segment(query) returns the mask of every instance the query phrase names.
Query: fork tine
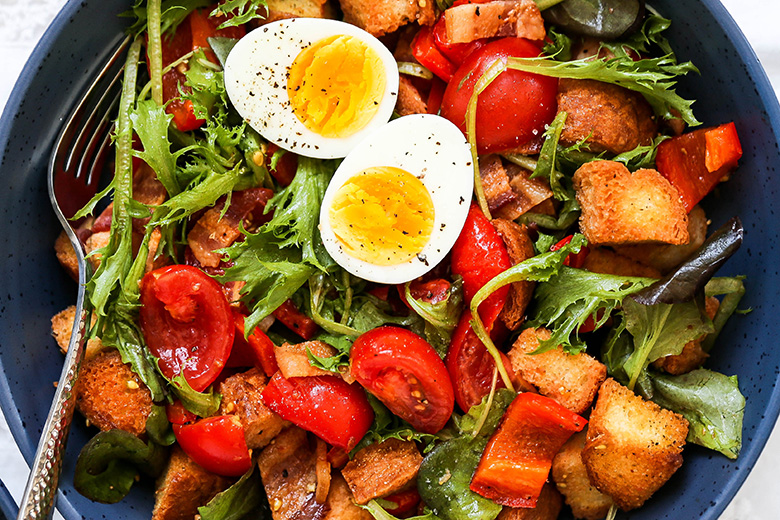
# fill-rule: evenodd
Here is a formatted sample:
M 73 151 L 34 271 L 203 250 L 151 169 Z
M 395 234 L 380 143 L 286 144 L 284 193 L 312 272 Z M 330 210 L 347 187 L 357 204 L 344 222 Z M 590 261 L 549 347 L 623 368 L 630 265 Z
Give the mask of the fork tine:
M 101 123 L 106 120 L 117 101 L 120 93 L 122 72 L 121 63 L 114 62 L 109 64 L 101 71 L 100 75 L 90 87 L 90 92 L 101 89 L 102 93 L 92 107 L 90 96 L 86 96 L 74 113 L 72 121 L 80 124 L 77 132 L 71 127 L 67 128 L 77 135 L 72 139 L 70 148 L 64 164 L 64 170 L 71 170 L 75 158 L 89 153 L 93 138 Z M 82 172 L 81 164 L 83 164 L 83 159 L 74 174 L 78 178 Z M 104 77 L 113 72 L 107 85 L 103 85 Z M 91 109 L 85 118 L 83 113 L 91 108 Z M 118 70 L 114 72 L 113 70 L 119 64 Z M 95 123 L 96 118 L 100 118 L 99 122 Z
M 105 163 L 106 158 L 110 151 L 113 143 L 111 132 L 107 130 L 101 132 L 103 138 L 96 150 L 92 160 L 87 169 L 86 184 L 92 191 L 96 191 L 100 188 L 98 186 Z M 119 104 L 119 96 L 116 97 L 115 104 Z M 113 107 L 109 112 L 113 112 Z M 113 128 L 113 123 L 110 127 Z
M 95 165 L 106 144 L 111 142 L 110 134 L 113 127 L 113 116 L 119 103 L 121 90 L 117 88 L 113 97 L 97 123 L 83 126 L 82 132 L 76 139 L 79 141 L 89 139 L 81 155 L 81 159 L 75 172 L 75 177 L 83 179 L 87 185 L 91 185 L 93 181 L 98 181 L 101 171 L 94 172 Z M 96 113 L 94 111 L 90 118 Z

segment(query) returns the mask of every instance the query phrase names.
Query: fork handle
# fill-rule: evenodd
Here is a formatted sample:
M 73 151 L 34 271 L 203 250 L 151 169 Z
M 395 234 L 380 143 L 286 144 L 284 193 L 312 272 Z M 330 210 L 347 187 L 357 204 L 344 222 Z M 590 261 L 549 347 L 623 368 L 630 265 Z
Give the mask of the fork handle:
M 50 410 L 40 439 L 20 506 L 17 520 L 50 519 L 53 514 L 65 445 L 74 412 L 76 398 L 74 388 L 77 379 L 79 367 L 84 356 L 87 313 L 84 308 L 85 269 L 80 269 L 76 316 L 64 365 Z M 77 249 L 77 255 L 82 252 Z

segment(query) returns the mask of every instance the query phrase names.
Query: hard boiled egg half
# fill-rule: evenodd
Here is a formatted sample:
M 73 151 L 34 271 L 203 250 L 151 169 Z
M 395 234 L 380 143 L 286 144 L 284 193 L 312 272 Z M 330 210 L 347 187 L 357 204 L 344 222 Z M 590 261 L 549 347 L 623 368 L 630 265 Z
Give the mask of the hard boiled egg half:
M 325 247 L 336 262 L 349 272 L 365 280 L 390 284 L 404 283 L 419 277 L 437 265 L 451 249 L 464 225 L 472 196 L 474 172 L 470 147 L 460 130 L 446 119 L 432 115 L 409 115 L 395 120 L 374 131 L 347 156 L 336 171 L 324 195 L 320 215 L 320 232 Z
M 390 119 L 396 102 L 399 79 L 397 64 L 388 49 L 373 36 L 353 25 L 330 19 L 296 18 L 269 23 L 256 29 L 241 39 L 230 52 L 225 65 L 224 76 L 227 94 L 240 115 L 260 134 L 283 149 L 314 158 L 342 158 L 371 133 Z

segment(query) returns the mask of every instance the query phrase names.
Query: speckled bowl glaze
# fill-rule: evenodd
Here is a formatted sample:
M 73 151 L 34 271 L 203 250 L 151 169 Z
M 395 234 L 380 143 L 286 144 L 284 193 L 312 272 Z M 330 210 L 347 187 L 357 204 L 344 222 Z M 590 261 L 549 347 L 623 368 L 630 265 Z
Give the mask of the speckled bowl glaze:
M 757 459 L 776 420 L 780 406 L 780 348 L 776 348 L 780 330 L 777 297 L 780 292 L 778 268 L 778 210 L 780 151 L 780 107 L 758 60 L 731 18 L 718 0 L 659 0 L 653 5 L 673 22 L 671 38 L 680 58 L 693 61 L 701 70 L 702 76 L 687 78 L 678 89 L 685 96 L 697 99 L 696 114 L 707 126 L 735 120 L 745 152 L 739 171 L 708 200 L 705 207 L 716 228 L 733 215 L 740 215 L 746 230 L 744 246 L 723 270 L 725 274 L 745 274 L 748 292 L 741 306 L 754 309 L 750 314 L 733 318 L 726 328 L 708 366 L 738 377 L 747 399 L 743 452 L 736 462 L 692 445 L 685 450 L 685 463 L 665 487 L 640 510 L 622 517 L 634 519 L 691 518 L 716 519 L 736 492 Z M 25 460 L 31 461 L 54 391 L 52 382 L 58 379 L 62 358 L 50 334 L 49 317 L 74 301 L 76 288 L 56 262 L 52 246 L 59 229 L 47 199 L 45 176 L 51 146 L 65 116 L 120 36 L 124 22 L 115 15 L 128 8 L 129 0 L 72 0 L 67 4 L 38 45 L 13 92 L 0 124 L 0 168 L 6 188 L 0 192 L 0 213 L 5 224 L 0 230 L 0 240 L 6 247 L 0 258 L 0 403 Z M 78 451 L 93 433 L 78 420 L 71 434 L 58 506 L 65 519 L 149 519 L 153 502 L 150 483 L 138 485 L 121 504 L 109 506 L 92 503 L 75 492 L 70 479 Z M 0 503 L 8 517 L 13 516 L 9 499 Z

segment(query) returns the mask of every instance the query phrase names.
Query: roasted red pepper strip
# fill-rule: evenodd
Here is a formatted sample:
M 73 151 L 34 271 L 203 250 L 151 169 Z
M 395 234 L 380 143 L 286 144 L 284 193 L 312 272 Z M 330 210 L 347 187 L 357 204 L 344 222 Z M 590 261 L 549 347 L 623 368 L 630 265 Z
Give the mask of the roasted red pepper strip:
M 552 399 L 532 393 L 521 393 L 511 403 L 498 428 L 491 437 L 473 476 L 470 486 L 471 490 L 502 505 L 518 508 L 533 508 L 548 477 L 554 456 L 573 433 L 581 431 L 588 421 L 570 411 Z
M 261 369 L 270 378 L 278 369 L 273 342 L 258 326 L 249 337 L 245 339 L 245 315 L 233 309 L 233 316 L 236 329 L 232 351 L 226 366 L 231 367 L 239 367 L 254 366 Z
M 585 260 L 590 251 L 588 247 L 584 245 L 577 254 L 571 253 L 564 259 L 563 265 L 581 269 L 585 262 Z M 551 247 L 549 251 L 556 251 L 560 249 L 571 241 L 574 235 L 569 235 Z
M 666 140 L 659 145 L 656 158 L 656 169 L 679 191 L 686 210 L 689 211 L 721 181 L 735 169 L 742 154 L 742 148 L 733 122 L 716 127 L 698 130 Z
M 426 103 L 427 113 L 437 115 L 440 110 L 446 85 L 441 79 L 434 77 L 431 82 L 431 86 Z
M 476 292 L 497 275 L 512 266 L 504 243 L 497 231 L 476 205 L 472 204 L 462 231 L 452 250 L 451 263 L 452 273 L 462 277 L 467 308 Z M 470 324 L 471 312 L 465 311 L 462 316 L 452 338 L 445 362 L 448 368 L 455 392 L 456 401 L 463 411 L 468 411 L 470 407 L 478 403 L 489 393 L 495 364 L 486 348 L 477 337 Z M 492 332 L 496 321 L 508 297 L 509 285 L 492 293 L 479 307 L 480 317 L 488 332 Z
M 476 205 L 472 204 L 462 231 L 452 250 L 451 263 L 452 273 L 462 277 L 466 305 L 468 306 L 478 290 L 494 277 L 512 266 L 504 243 L 494 226 L 482 213 Z M 479 314 L 487 330 L 490 331 L 493 323 L 503 308 L 509 292 L 509 286 L 505 286 L 492 293 L 479 307 Z
M 418 62 L 427 68 L 435 75 L 446 82 L 451 79 L 456 69 L 456 67 L 439 49 L 436 45 L 431 28 L 423 25 L 413 40 L 411 46 L 413 55 Z
M 319 326 L 310 318 L 299 310 L 291 300 L 287 300 L 272 313 L 274 317 L 291 330 L 307 341 L 312 339 L 319 329 Z

